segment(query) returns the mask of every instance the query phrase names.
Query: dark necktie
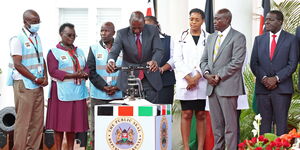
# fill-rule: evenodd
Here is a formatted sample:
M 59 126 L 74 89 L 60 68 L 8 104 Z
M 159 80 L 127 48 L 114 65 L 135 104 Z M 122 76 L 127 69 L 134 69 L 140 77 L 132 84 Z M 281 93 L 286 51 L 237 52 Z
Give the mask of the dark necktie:
M 270 58 L 272 61 L 272 57 L 273 58 L 276 47 L 276 39 L 275 41 L 276 35 L 274 35 L 276 34 L 272 35 L 272 39 L 270 53 Z
M 142 45 L 140 39 L 140 34 L 136 34 L 136 43 L 138 51 L 138 60 L 141 60 L 142 56 Z M 139 70 L 139 74 L 138 77 L 141 81 L 144 77 L 144 74 L 142 70 Z

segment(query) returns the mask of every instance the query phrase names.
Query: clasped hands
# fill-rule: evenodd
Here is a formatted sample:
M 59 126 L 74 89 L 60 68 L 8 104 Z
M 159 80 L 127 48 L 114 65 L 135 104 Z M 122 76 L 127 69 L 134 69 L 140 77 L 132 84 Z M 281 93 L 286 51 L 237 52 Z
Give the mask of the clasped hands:
M 221 79 L 219 75 L 207 74 L 204 75 L 204 76 L 206 79 L 208 83 L 209 84 L 213 86 L 214 86 L 218 85 Z
M 88 76 L 88 74 L 82 70 L 80 70 L 78 71 L 73 74 L 74 76 L 74 78 L 87 78 Z
M 197 87 L 200 77 L 201 79 L 202 77 L 203 76 L 199 73 L 198 72 L 195 76 L 191 77 L 190 75 L 186 75 L 185 77 L 185 81 L 186 80 L 188 84 L 186 88 L 188 90 L 192 90 Z
M 109 73 L 114 73 L 116 70 L 116 66 L 115 62 L 111 61 L 107 63 L 106 67 L 106 71 Z M 153 72 L 157 71 L 158 69 L 158 65 L 156 61 L 152 60 L 150 61 L 148 61 L 147 64 L 149 66 L 149 70 Z
M 277 79 L 274 75 L 273 77 L 264 77 L 261 82 L 268 90 L 272 90 L 276 88 L 277 86 L 277 82 L 278 84 Z
M 48 85 L 48 78 L 44 77 L 39 78 L 35 79 L 35 81 L 34 82 L 38 85 L 42 87 L 44 87 Z
M 107 93 L 109 95 L 114 95 L 115 93 L 115 92 L 119 91 L 119 88 L 115 86 L 104 86 L 103 89 L 103 91 Z

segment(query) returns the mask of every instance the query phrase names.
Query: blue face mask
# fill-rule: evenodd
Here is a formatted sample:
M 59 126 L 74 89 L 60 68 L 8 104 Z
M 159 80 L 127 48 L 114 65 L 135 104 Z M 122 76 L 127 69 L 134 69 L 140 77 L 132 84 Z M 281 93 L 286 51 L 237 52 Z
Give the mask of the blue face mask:
M 39 22 L 38 24 L 31 24 L 29 29 L 28 30 L 33 33 L 35 33 L 39 30 L 40 26 Z

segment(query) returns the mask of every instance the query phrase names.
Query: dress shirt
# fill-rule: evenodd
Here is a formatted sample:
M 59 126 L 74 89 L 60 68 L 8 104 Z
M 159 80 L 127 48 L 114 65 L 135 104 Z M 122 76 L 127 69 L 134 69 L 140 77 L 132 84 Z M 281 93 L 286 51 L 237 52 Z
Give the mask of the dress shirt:
M 231 29 L 231 26 L 229 26 L 222 32 L 218 31 L 218 35 L 222 34 L 223 35 L 221 39 L 220 46 L 221 46 L 224 40 L 228 34 Z
M 269 52 L 271 52 L 271 44 L 273 39 L 272 35 L 274 35 L 274 33 L 270 32 L 269 33 L 269 38 L 270 36 L 269 43 Z M 279 38 L 280 34 L 282 30 L 281 28 L 276 34 L 275 32 L 276 38 L 275 36 L 276 45 Z

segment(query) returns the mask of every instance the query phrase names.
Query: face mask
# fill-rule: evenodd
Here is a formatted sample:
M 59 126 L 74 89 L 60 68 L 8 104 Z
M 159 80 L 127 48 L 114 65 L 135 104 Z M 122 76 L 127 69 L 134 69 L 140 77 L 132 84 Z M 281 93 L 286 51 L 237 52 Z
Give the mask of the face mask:
M 35 33 L 39 30 L 40 26 L 40 24 L 31 24 L 29 29 L 28 30 L 33 33 Z

